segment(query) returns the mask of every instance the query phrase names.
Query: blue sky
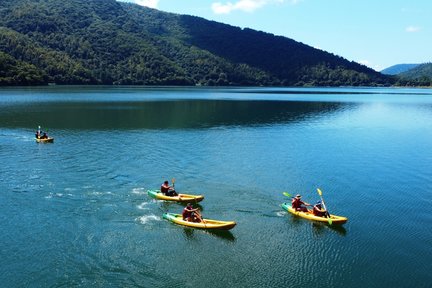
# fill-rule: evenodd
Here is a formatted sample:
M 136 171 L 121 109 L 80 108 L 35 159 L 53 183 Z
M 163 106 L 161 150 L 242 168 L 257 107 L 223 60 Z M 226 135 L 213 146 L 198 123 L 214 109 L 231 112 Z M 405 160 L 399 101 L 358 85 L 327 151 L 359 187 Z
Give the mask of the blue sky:
M 419 63 L 432 62 L 432 1 L 428 0 L 228 0 L 122 0 L 168 12 L 182 14 L 193 15 L 239 27 L 245 27 L 291 38 L 309 45 L 366 65 L 378 71 L 393 65 L 403 63 Z

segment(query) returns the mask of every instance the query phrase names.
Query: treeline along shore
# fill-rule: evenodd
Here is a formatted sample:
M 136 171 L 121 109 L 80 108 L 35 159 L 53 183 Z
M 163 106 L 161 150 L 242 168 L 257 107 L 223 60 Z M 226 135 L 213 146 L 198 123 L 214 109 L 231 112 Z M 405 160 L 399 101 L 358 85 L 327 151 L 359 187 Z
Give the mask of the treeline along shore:
M 381 74 L 365 66 L 287 38 L 249 29 L 243 29 L 197 17 L 167 13 L 129 3 L 117 2 L 113 0 L 40 0 L 36 1 L 20 0 L 2 0 L 0 11 L 0 85 L 45 85 L 49 84 L 136 85 L 268 86 L 366 86 L 415 85 L 416 82 L 398 82 L 398 77 Z

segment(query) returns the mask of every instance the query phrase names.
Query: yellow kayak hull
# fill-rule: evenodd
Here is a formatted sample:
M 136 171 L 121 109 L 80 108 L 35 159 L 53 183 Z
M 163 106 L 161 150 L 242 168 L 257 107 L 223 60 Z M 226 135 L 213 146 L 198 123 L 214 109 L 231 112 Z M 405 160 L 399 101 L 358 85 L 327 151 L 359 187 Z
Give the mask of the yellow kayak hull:
M 211 230 L 229 230 L 235 227 L 236 226 L 236 222 L 232 221 L 223 221 L 207 219 L 203 219 L 203 222 L 191 222 L 183 220 L 182 215 L 180 214 L 168 213 L 164 213 L 163 218 L 168 220 L 174 223 L 185 226 L 195 228 Z
M 36 142 L 39 143 L 52 143 L 54 142 L 54 138 L 48 137 L 50 138 L 35 138 Z
M 328 223 L 328 218 L 326 217 L 315 216 L 312 211 L 313 210 L 308 210 L 308 212 L 296 211 L 291 207 L 291 204 L 285 203 L 281 205 L 283 209 L 297 216 L 310 220 L 319 222 Z M 331 220 L 332 224 L 338 224 L 340 225 L 346 223 L 348 220 L 348 218 L 341 216 L 334 215 L 330 215 Z
M 205 198 L 203 197 L 205 196 L 201 195 L 181 194 L 181 193 L 177 196 L 167 196 L 163 194 L 158 190 L 148 190 L 147 192 L 149 196 L 155 199 L 159 200 L 172 201 L 184 203 L 189 203 L 187 202 L 196 203 L 201 201 Z

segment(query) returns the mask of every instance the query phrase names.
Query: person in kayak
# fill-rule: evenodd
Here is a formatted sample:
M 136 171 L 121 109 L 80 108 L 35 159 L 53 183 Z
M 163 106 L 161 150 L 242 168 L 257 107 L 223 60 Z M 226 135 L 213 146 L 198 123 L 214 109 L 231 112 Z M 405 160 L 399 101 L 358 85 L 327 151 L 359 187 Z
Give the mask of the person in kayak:
M 42 136 L 40 136 L 40 139 L 48 139 L 48 136 L 46 132 L 45 133 L 44 131 Z
M 174 187 L 170 186 L 168 180 L 167 180 L 162 184 L 160 189 L 161 193 L 167 196 L 178 196 L 178 195 L 175 190 Z
M 188 203 L 186 207 L 183 210 L 182 214 L 183 220 L 191 222 L 201 222 L 202 217 L 201 216 L 199 212 L 199 208 L 196 208 L 194 209 L 191 203 Z
M 35 136 L 38 140 L 40 138 L 41 134 L 41 128 L 39 125 L 38 128 L 35 134 Z
M 325 209 L 323 209 L 321 201 L 317 201 L 317 202 L 313 207 L 313 213 L 315 216 L 324 217 L 326 216 L 327 212 Z
M 311 204 L 301 201 L 301 196 L 302 195 L 298 194 L 293 198 L 292 203 L 292 208 L 296 210 L 296 211 L 300 211 L 307 212 L 308 210 L 306 206 L 312 206 Z

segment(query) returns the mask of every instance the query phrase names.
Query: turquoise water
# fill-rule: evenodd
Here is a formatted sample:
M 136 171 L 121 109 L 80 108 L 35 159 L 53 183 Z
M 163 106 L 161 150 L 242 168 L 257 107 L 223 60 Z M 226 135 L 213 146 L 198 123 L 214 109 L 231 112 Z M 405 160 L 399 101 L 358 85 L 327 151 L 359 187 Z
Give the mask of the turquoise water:
M 229 287 L 303 287 L 313 285 L 328 287 L 430 287 L 432 250 L 432 89 L 325 88 L 296 89 L 292 88 L 240 88 L 236 89 L 101 87 L 45 87 L 41 88 L 4 88 L 0 90 L 0 211 L 0 283 L 6 287 Z M 201 207 L 206 218 L 237 221 L 237 226 L 229 232 L 214 233 L 177 226 L 162 219 L 162 212 L 181 212 L 182 205 L 155 201 L 147 197 L 146 190 L 157 188 L 164 180 L 174 178 L 178 192 L 206 195 Z M 280 204 L 289 200 L 281 192 L 300 193 L 307 202 L 319 200 L 316 188 L 321 188 L 330 213 L 348 217 L 349 221 L 342 228 L 315 223 L 289 215 L 280 208 Z M 37 125 L 42 125 L 56 141 L 52 144 L 36 144 L 33 137 Z

